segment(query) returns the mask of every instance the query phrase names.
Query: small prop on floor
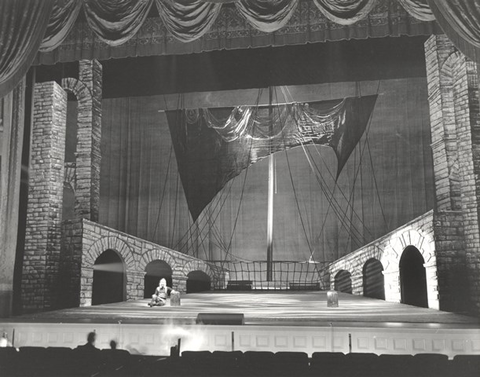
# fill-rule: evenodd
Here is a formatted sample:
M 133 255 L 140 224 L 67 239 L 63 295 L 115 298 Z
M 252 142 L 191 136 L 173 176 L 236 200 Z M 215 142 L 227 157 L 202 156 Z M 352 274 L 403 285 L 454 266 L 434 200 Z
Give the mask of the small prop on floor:
M 338 307 L 338 292 L 335 291 L 335 290 L 331 290 L 327 292 L 327 307 Z
M 180 306 L 181 304 L 180 292 L 173 290 L 172 289 L 170 296 L 170 306 Z

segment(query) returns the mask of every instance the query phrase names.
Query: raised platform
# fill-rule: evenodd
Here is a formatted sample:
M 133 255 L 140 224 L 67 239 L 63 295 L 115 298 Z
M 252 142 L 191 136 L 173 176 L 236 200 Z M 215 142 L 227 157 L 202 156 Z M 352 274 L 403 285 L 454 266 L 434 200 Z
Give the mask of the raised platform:
M 370 352 L 378 354 L 442 353 L 452 357 L 459 354 L 480 354 L 480 321 L 476 318 L 345 294 L 339 294 L 339 308 L 328 308 L 326 302 L 326 292 L 219 292 L 182 295 L 181 306 L 148 307 L 148 299 L 135 301 L 61 310 L 17 317 L 0 321 L 0 330 L 6 331 L 16 346 L 73 347 L 85 343 L 87 333 L 94 330 L 98 333 L 97 344 L 98 348 L 108 348 L 110 340 L 116 340 L 119 347 L 134 353 L 165 355 L 181 338 L 181 350 L 216 350 L 297 351 L 306 352 L 310 355 L 314 352 Z M 199 314 L 207 319 L 210 313 L 221 324 L 209 325 L 195 323 Z M 237 322 L 243 313 L 242 322 Z

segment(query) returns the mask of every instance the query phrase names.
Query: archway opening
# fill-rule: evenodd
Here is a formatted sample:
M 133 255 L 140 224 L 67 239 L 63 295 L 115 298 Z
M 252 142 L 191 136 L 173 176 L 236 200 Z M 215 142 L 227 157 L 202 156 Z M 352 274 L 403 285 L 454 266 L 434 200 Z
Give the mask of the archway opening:
M 372 298 L 385 300 L 384 278 L 383 271 L 383 266 L 381 262 L 374 258 L 370 258 L 372 259 L 367 260 L 363 267 L 363 282 L 364 296 Z
M 210 291 L 211 280 L 209 276 L 203 271 L 196 270 L 191 272 L 187 275 L 186 290 L 187 293 L 192 293 L 206 291 Z
M 169 264 L 164 261 L 160 260 L 155 260 L 149 263 L 148 263 L 145 269 L 146 274 L 144 280 L 144 298 L 150 298 L 154 294 L 155 290 L 158 285 L 161 278 L 166 278 L 167 286 L 172 287 L 172 270 Z
M 336 291 L 341 292 L 352 294 L 352 283 L 351 276 L 350 272 L 349 272 L 345 270 L 340 270 L 335 276 L 334 283 L 334 287 Z
M 426 271 L 424 265 L 425 261 L 419 250 L 413 246 L 408 246 L 403 252 L 400 261 L 400 266 L 401 302 L 407 304 L 422 307 L 428 307 L 428 302 L 426 276 Z
M 125 265 L 120 255 L 114 250 L 108 249 L 101 254 L 96 260 L 94 265 L 92 295 L 92 305 L 126 301 L 126 278 Z

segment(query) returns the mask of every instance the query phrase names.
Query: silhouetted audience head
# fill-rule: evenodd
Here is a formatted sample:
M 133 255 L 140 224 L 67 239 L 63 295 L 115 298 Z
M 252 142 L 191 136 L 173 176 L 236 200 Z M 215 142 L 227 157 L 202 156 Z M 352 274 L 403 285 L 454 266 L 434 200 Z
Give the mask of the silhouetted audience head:
M 117 344 L 115 340 L 111 340 L 110 343 L 110 347 L 111 349 L 115 349 L 117 348 Z
M 94 345 L 96 340 L 96 333 L 94 332 L 90 332 L 87 337 L 87 342 L 92 345 Z

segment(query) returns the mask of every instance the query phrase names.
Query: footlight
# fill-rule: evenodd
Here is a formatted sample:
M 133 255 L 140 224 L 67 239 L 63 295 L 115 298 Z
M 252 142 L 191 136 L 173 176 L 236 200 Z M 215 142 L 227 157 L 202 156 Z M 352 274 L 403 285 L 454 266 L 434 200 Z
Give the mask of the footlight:
M 338 307 L 338 292 L 334 290 L 329 290 L 327 293 L 327 307 Z

